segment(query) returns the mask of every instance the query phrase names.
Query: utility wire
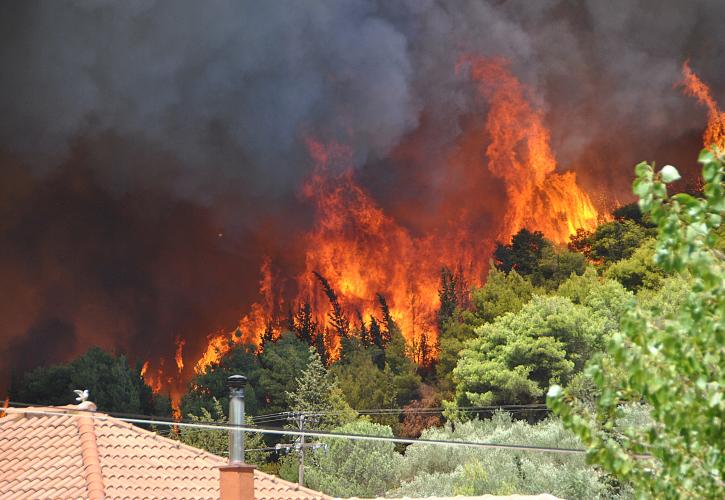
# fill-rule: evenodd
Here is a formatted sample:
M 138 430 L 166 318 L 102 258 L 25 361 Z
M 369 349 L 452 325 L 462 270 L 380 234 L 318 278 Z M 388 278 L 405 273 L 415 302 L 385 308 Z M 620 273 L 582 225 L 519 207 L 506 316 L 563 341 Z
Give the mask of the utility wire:
M 464 413 L 491 412 L 497 410 L 503 410 L 512 413 L 535 411 L 549 411 L 545 404 L 534 404 L 530 405 L 512 405 L 459 407 L 458 410 Z M 141 414 L 117 412 L 103 412 L 110 416 L 147 419 L 152 419 L 157 422 L 188 423 L 194 423 L 197 421 L 182 419 L 177 421 L 170 417 L 158 417 Z M 276 413 L 251 416 L 252 424 L 286 421 L 292 412 L 286 411 Z M 375 416 L 402 414 L 407 410 L 400 408 L 389 408 L 387 409 L 371 409 L 353 410 L 360 415 Z M 345 413 L 350 410 L 333 410 L 318 412 L 296 412 L 316 416 L 337 415 Z M 9 406 L 36 407 L 51 407 L 55 405 L 9 401 Z M 422 409 L 419 413 L 426 413 L 429 409 L 433 415 L 442 412 L 443 408 L 438 407 Z M 216 425 L 212 421 L 209 425 Z
M 200 429 L 233 430 L 239 430 L 246 432 L 277 435 L 300 436 L 304 435 L 312 437 L 350 440 L 355 441 L 389 442 L 404 444 L 418 444 L 436 446 L 461 447 L 547 452 L 565 454 L 585 454 L 586 450 L 582 449 L 549 447 L 525 445 L 505 444 L 478 442 L 429 439 L 417 439 L 397 437 L 388 437 L 358 434 L 338 433 L 310 430 L 302 432 L 290 429 L 259 428 L 226 424 L 209 424 L 155 420 L 144 418 L 114 417 L 90 412 L 75 410 L 75 414 L 62 411 L 53 411 L 45 408 L 34 410 L 21 410 L 14 408 L 7 408 L 6 413 L 25 413 L 76 418 L 83 416 L 102 421 L 112 421 L 116 419 L 130 423 L 143 424 L 165 425 Z M 642 455 L 637 458 L 647 458 L 647 455 Z

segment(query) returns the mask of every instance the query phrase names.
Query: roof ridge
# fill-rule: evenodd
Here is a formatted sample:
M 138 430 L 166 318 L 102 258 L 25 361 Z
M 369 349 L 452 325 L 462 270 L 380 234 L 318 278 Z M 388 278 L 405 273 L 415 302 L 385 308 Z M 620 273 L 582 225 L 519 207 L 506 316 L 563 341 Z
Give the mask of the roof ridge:
M 105 496 L 105 492 L 99 454 L 96 439 L 95 426 L 93 417 L 84 415 L 77 418 L 76 422 L 79 434 L 82 460 L 84 468 L 85 477 L 88 493 L 88 498 L 92 500 L 102 500 Z

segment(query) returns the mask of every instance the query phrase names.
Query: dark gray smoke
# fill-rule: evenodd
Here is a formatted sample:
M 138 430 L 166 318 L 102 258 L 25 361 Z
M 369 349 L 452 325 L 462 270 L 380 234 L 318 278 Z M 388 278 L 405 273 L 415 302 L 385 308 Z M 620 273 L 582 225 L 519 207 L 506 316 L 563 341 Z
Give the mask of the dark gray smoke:
M 554 125 L 555 146 L 564 164 L 570 165 L 595 143 L 630 132 L 671 140 L 702 125 L 703 115 L 672 88 L 687 57 L 721 96 L 725 50 L 723 2 L 631 1 L 573 3 L 562 1 L 437 2 L 432 0 L 370 1 L 139 1 L 115 2 L 80 0 L 76 1 L 17 2 L 5 7 L 2 17 L 0 59 L 2 66 L 0 146 L 45 171 L 67 158 L 77 138 L 102 140 L 108 133 L 120 139 L 117 148 L 100 147 L 98 168 L 110 185 L 123 188 L 157 182 L 173 186 L 179 192 L 207 200 L 233 184 L 264 188 L 295 186 L 306 165 L 302 140 L 307 135 L 337 136 L 354 146 L 358 162 L 383 157 L 406 133 L 414 129 L 423 110 L 437 117 L 442 139 L 456 133 L 456 116 L 472 108 L 452 67 L 462 53 L 508 57 L 519 75 L 536 90 Z
M 307 134 L 343 135 L 354 128 L 353 143 L 360 158 L 385 154 L 403 133 L 415 125 L 419 108 L 413 102 L 410 83 L 413 73 L 403 35 L 375 13 L 368 1 L 268 2 L 219 0 L 215 1 L 47 2 L 20 2 L 6 8 L 2 28 L 2 88 L 0 141 L 4 147 L 46 168 L 66 158 L 74 139 L 111 133 L 128 141 L 128 148 L 146 147 L 171 156 L 177 163 L 172 182 L 184 192 L 208 198 L 230 182 L 252 183 L 266 187 L 288 183 L 301 169 L 301 140 Z M 131 161 L 103 173 L 113 182 L 146 184 L 156 173 Z
M 634 163 L 643 159 L 692 164 L 706 119 L 705 111 L 676 88 L 685 58 L 725 105 L 725 4 L 720 0 L 566 1 L 308 0 L 26 1 L 4 3 L 0 16 L 0 292 L 0 335 L 5 351 L 0 353 L 20 368 L 75 355 L 92 343 L 137 353 L 169 355 L 176 335 L 188 338 L 187 349 L 199 351 L 204 334 L 230 326 L 254 299 L 259 261 L 267 254 L 291 277 L 300 270 L 299 237 L 309 222 L 309 209 L 293 195 L 312 165 L 303 142 L 310 136 L 352 145 L 360 179 L 391 216 L 421 232 L 434 230 L 439 200 L 456 200 L 474 213 L 490 201 L 465 179 L 448 178 L 459 170 L 446 165 L 447 152 L 471 118 L 487 112 L 455 65 L 463 54 L 506 57 L 545 113 L 561 169 L 574 169 L 591 193 L 626 202 Z M 489 211 L 477 218 L 483 235 L 497 212 Z M 488 191 L 503 191 L 492 181 Z

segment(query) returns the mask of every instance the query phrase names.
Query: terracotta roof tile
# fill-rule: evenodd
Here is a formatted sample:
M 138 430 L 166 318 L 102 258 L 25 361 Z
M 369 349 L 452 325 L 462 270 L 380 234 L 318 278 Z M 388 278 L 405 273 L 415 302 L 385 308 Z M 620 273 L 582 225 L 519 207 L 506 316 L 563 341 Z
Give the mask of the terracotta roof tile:
M 108 498 L 129 499 L 155 499 L 168 498 L 202 500 L 215 500 L 219 498 L 219 471 L 217 467 L 226 463 L 225 459 L 101 414 L 99 419 L 70 414 L 55 416 L 42 415 L 26 410 L 0 419 L 0 440 L 3 444 L 3 452 L 0 456 L 0 489 L 3 498 L 90 498 L 91 492 L 98 491 Z M 255 499 L 260 500 L 330 500 L 328 496 L 255 470 Z M 53 407 L 53 411 L 71 411 Z

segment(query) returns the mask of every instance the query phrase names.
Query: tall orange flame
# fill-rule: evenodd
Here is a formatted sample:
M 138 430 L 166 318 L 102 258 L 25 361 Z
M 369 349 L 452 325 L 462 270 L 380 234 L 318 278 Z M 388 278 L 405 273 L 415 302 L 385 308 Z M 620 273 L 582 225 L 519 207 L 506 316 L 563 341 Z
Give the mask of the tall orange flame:
M 598 213 L 588 195 L 577 185 L 575 172 L 556 173 L 557 164 L 550 146 L 550 135 L 543 123 L 543 112 L 533 106 L 527 97 L 528 90 L 511 72 L 506 60 L 469 57 L 461 59 L 457 65 L 457 72 L 469 67 L 471 79 L 476 82 L 479 95 L 486 100 L 490 108 L 487 118 L 486 129 L 490 141 L 486 150 L 488 168 L 492 174 L 504 180 L 508 196 L 508 210 L 498 238 L 505 241 L 524 227 L 541 231 L 550 239 L 558 243 L 566 243 L 578 228 L 593 230 L 598 222 Z
M 709 148 L 714 145 L 721 151 L 725 151 L 725 112 L 721 111 L 714 99 L 709 88 L 692 70 L 689 65 L 688 61 L 685 61 L 682 67 L 684 92 L 688 95 L 695 97 L 697 101 L 707 107 L 708 113 L 708 123 L 705 131 L 703 135 L 703 142 L 705 147 Z
M 186 342 L 184 338 L 178 337 L 176 341 L 176 347 L 175 360 L 177 367 L 178 373 L 182 373 L 184 367 L 183 354 L 183 348 Z

